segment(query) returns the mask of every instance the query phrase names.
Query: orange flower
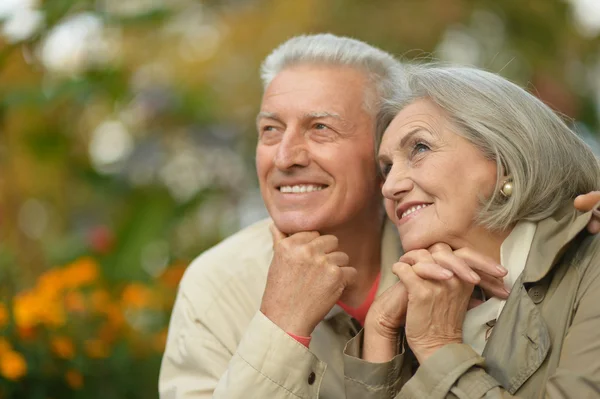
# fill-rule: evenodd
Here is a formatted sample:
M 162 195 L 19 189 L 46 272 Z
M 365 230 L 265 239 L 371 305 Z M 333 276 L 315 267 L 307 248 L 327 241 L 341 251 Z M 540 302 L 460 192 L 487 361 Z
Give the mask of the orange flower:
M 89 284 L 97 280 L 99 273 L 97 264 L 95 260 L 89 257 L 83 257 L 68 265 L 64 270 L 64 285 L 69 288 L 74 288 Z
M 23 292 L 14 297 L 13 305 L 14 315 L 16 325 L 21 328 L 30 328 L 35 326 L 40 321 L 39 317 L 41 308 L 42 305 L 37 297 L 31 292 Z
M 67 383 L 71 388 L 76 389 L 80 389 L 83 385 L 84 380 L 83 379 L 83 375 L 78 371 L 73 369 L 69 369 L 65 374 L 65 379 Z
M 50 342 L 51 349 L 59 358 L 66 359 L 72 359 L 75 354 L 75 347 L 72 341 L 69 337 L 63 336 L 58 336 L 52 338 Z
M 82 313 L 86 310 L 84 297 L 80 292 L 76 291 L 70 291 L 64 296 L 64 301 L 66 309 L 71 312 L 77 312 Z
M 165 286 L 175 289 L 179 284 L 187 267 L 187 264 L 182 262 L 177 262 L 166 269 L 159 278 Z
M 0 328 L 1 328 L 7 325 L 9 320 L 9 314 L 7 309 L 4 303 L 0 303 Z
M 89 357 L 98 359 L 107 358 L 109 355 L 109 349 L 101 340 L 95 339 L 85 340 L 84 344 L 85 352 Z
M 12 346 L 10 342 L 5 338 L 4 337 L 0 337 L 0 357 L 5 353 L 12 351 Z
M 18 380 L 26 374 L 27 370 L 27 365 L 25 360 L 21 354 L 14 351 L 10 351 L 5 353 L 0 356 L 0 372 L 6 379 L 13 380 Z
M 141 284 L 137 283 L 131 283 L 123 289 L 122 298 L 121 297 L 124 306 L 139 309 L 147 307 L 151 303 L 152 297 L 152 291 L 147 287 Z
M 90 298 L 93 309 L 99 312 L 105 312 L 110 302 L 110 295 L 106 290 L 102 289 L 95 289 L 92 293 Z
M 37 290 L 41 296 L 52 300 L 57 298 L 64 287 L 64 280 L 65 276 L 64 270 L 59 268 L 55 268 L 47 271 L 42 274 L 38 279 L 37 286 Z
M 153 345 L 155 350 L 160 353 L 163 353 L 165 349 L 167 340 L 168 333 L 169 332 L 165 329 L 155 335 L 153 341 Z

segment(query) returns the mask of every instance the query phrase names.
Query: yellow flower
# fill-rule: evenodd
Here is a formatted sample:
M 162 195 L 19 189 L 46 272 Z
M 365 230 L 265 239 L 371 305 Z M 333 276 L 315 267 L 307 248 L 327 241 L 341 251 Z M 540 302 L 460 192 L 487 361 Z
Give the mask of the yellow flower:
M 98 359 L 105 358 L 109 357 L 109 350 L 107 346 L 100 340 L 96 339 L 85 340 L 84 344 L 85 352 L 89 357 Z
M 71 369 L 67 371 L 65 375 L 65 379 L 67 383 L 71 388 L 76 389 L 80 389 L 83 385 L 83 376 L 79 371 L 72 369 Z
M 146 307 L 151 303 L 152 297 L 152 291 L 147 287 L 141 284 L 137 283 L 131 283 L 123 289 L 122 297 L 122 301 L 125 306 L 137 309 L 140 309 Z
M 72 359 L 75 354 L 75 347 L 72 341 L 69 337 L 63 336 L 58 336 L 51 339 L 50 344 L 52 350 L 59 358 L 66 359 Z
M 14 351 L 10 351 L 5 353 L 0 356 L 0 372 L 6 379 L 13 380 L 18 380 L 26 374 L 27 370 L 27 365 L 25 360 L 21 354 Z
M 9 320 L 9 314 L 7 309 L 4 303 L 0 303 L 0 328 L 1 328 L 7 325 Z

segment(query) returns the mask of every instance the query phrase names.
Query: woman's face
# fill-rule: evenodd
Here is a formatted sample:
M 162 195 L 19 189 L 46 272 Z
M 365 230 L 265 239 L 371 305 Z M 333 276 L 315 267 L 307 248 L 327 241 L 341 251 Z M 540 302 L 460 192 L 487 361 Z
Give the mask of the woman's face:
M 485 158 L 482 152 L 464 138 L 455 133 L 456 129 L 447 118 L 444 111 L 430 100 L 421 99 L 404 108 L 394 119 L 383 136 L 378 158 L 381 169 L 386 179 L 382 190 L 385 197 L 385 206 L 388 216 L 396 224 L 405 251 L 426 248 L 438 242 L 444 242 L 455 248 L 476 243 L 485 233 L 483 227 L 476 225 L 474 221 L 483 200 L 491 197 L 496 181 L 496 162 Z

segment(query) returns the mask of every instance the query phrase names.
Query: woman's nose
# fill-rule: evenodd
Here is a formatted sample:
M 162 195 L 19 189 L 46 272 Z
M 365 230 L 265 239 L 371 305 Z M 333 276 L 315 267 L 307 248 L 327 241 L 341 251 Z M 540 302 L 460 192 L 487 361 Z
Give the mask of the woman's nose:
M 407 176 L 407 174 L 401 171 L 400 168 L 393 166 L 391 170 L 386 178 L 382 188 L 382 193 L 385 198 L 392 200 L 397 200 L 413 189 L 414 185 L 413 181 Z

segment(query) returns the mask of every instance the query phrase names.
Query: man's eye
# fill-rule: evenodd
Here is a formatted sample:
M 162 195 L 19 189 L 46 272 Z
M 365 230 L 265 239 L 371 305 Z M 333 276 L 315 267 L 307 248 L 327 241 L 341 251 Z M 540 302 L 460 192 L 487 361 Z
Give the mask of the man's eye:
M 262 128 L 262 131 L 267 132 L 276 130 L 274 126 L 267 125 Z
M 322 130 L 327 129 L 327 126 L 326 125 L 321 123 L 318 123 L 314 125 L 314 128 L 318 130 Z

